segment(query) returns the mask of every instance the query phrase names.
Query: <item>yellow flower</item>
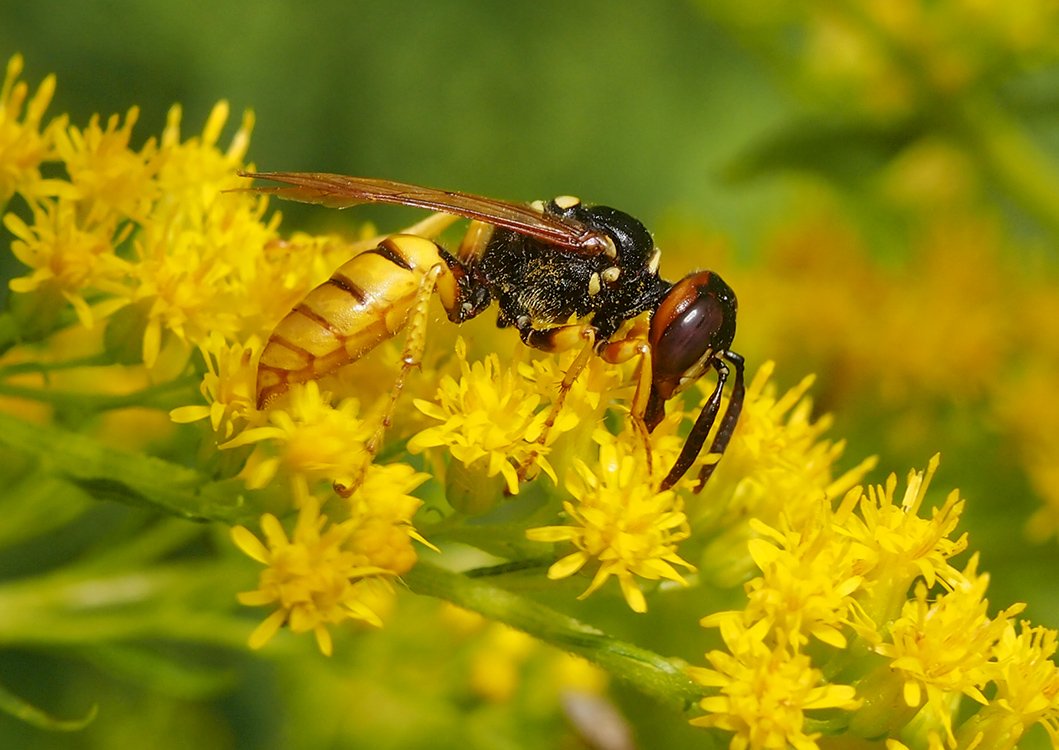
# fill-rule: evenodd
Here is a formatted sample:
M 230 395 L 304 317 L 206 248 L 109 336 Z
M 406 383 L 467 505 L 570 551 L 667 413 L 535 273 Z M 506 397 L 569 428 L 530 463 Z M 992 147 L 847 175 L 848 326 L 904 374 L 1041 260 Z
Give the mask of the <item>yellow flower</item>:
M 981 736 L 980 747 L 992 750 L 1012 750 L 1029 727 L 1039 722 L 1049 735 L 1053 747 L 1059 746 L 1059 669 L 1054 660 L 1057 638 L 1057 631 L 1041 627 L 1032 627 L 1024 621 L 1018 634 L 1013 623 L 1006 620 L 1004 630 L 994 650 L 996 661 L 996 695 L 988 704 L 956 731 L 957 739 L 966 745 L 968 739 Z
M 846 685 L 829 684 L 807 656 L 782 645 L 770 648 L 762 639 L 766 629 L 760 624 L 751 629 L 734 626 L 721 629 L 728 651 L 713 651 L 705 655 L 713 668 L 689 668 L 688 673 L 695 682 L 720 692 L 702 699 L 699 704 L 705 715 L 692 719 L 695 726 L 719 728 L 733 733 L 729 746 L 732 750 L 761 749 L 784 750 L 790 746 L 801 750 L 816 750 L 819 734 L 805 732 L 806 711 L 833 708 L 852 710 L 858 705 L 854 688 Z
M 269 425 L 248 428 L 219 447 L 226 449 L 257 443 L 258 448 L 247 462 L 243 475 L 249 487 L 258 488 L 267 485 L 282 467 L 294 482 L 296 501 L 304 500 L 308 493 L 308 482 L 325 479 L 352 487 L 370 458 L 366 449 L 366 442 L 374 432 L 374 426 L 356 417 L 359 407 L 357 400 L 347 399 L 335 406 L 330 405 L 329 394 L 322 393 L 315 380 L 292 387 L 286 408 L 272 408 L 267 413 Z
M 454 458 L 465 466 L 478 468 L 487 477 L 503 476 L 508 493 L 518 494 L 518 466 L 536 454 L 535 463 L 555 480 L 555 474 L 545 456 L 550 446 L 537 443 L 547 417 L 547 409 L 538 410 L 542 396 L 531 384 L 519 376 L 516 368 L 503 368 L 497 354 L 490 354 L 483 361 L 468 363 L 466 342 L 457 340 L 456 352 L 460 368 L 460 377 L 445 376 L 440 382 L 435 401 L 416 400 L 415 405 L 423 414 L 442 423 L 421 431 L 409 440 L 407 448 L 412 454 L 444 445 Z M 556 424 L 549 439 L 553 439 L 562 428 L 572 426 L 563 422 Z
M 244 345 L 227 343 L 219 333 L 213 332 L 199 347 L 207 369 L 200 390 L 208 404 L 183 406 L 172 410 L 169 415 L 174 422 L 187 423 L 209 418 L 211 427 L 219 441 L 231 439 L 245 425 L 259 421 L 261 416 L 256 407 L 256 374 L 254 364 L 261 349 L 261 343 L 253 337 Z
M 844 441 L 834 442 L 821 438 L 832 422 L 829 417 L 812 419 L 812 402 L 806 395 L 814 379 L 810 376 L 779 396 L 770 381 L 775 364 L 767 362 L 760 367 L 747 388 L 744 407 L 737 428 L 722 460 L 702 493 L 688 499 L 688 514 L 696 531 L 719 530 L 703 550 L 701 567 L 717 584 L 729 586 L 743 582 L 751 573 L 752 561 L 746 553 L 748 540 L 757 534 L 748 523 L 753 518 L 767 525 L 775 525 L 784 516 L 792 527 L 803 527 L 802 516 L 814 513 L 820 497 L 837 497 L 854 485 L 875 465 L 875 458 L 869 458 L 836 477 L 835 465 L 844 451 Z
M 615 438 L 602 431 L 596 434 L 600 444 L 598 465 L 592 467 L 578 459 L 565 485 L 575 500 L 563 504 L 568 519 L 574 525 L 541 527 L 526 531 L 528 539 L 544 542 L 571 542 L 578 550 L 554 563 L 547 572 L 550 579 L 560 579 L 573 575 L 594 559 L 599 564 L 592 581 L 580 598 L 585 598 L 600 587 L 612 576 L 617 577 L 628 605 L 636 612 L 646 612 L 646 601 L 635 576 L 650 580 L 666 579 L 687 585 L 675 566 L 695 569 L 677 554 L 677 544 L 691 535 L 681 499 L 673 490 L 657 491 L 646 474 L 643 463 L 636 458 L 638 436 Z
M 126 303 L 121 298 L 112 298 L 91 306 L 86 300 L 86 292 L 103 291 L 120 294 L 131 271 L 131 264 L 115 254 L 114 249 L 130 234 L 131 226 L 119 230 L 117 216 L 108 216 L 103 224 L 84 224 L 79 217 L 76 203 L 46 200 L 32 205 L 33 223 L 28 224 L 11 212 L 4 217 L 4 224 L 16 239 L 11 244 L 11 250 L 17 259 L 32 270 L 29 275 L 9 281 L 10 290 L 19 293 L 28 293 L 40 290 L 55 290 L 72 305 L 83 327 L 91 329 L 98 318 L 104 318 Z
M 905 604 L 901 615 L 889 627 L 889 641 L 876 646 L 875 651 L 889 658 L 889 668 L 903 679 L 903 697 L 907 706 L 915 708 L 924 704 L 924 691 L 928 715 L 942 726 L 950 742 L 956 742 L 952 730 L 953 698 L 963 693 L 984 706 L 989 702 L 981 689 L 997 675 L 996 647 L 1013 617 L 1025 608 L 1022 604 L 1013 605 L 990 617 L 987 613 L 988 602 L 983 599 L 989 576 L 976 574 L 977 556 L 975 554 L 952 590 L 932 602 L 928 600 L 927 585 L 917 584 L 914 598 Z
M 963 503 L 956 491 L 951 492 L 941 507 L 933 510 L 930 519 L 921 518 L 918 514 L 940 458 L 935 454 L 925 472 L 910 472 L 907 487 L 900 501 L 895 502 L 896 476 L 891 473 L 884 486 L 870 486 L 866 496 L 859 487 L 847 493 L 834 514 L 834 521 L 841 533 L 856 542 L 855 553 L 859 559 L 858 571 L 865 579 L 863 586 L 868 596 L 864 604 L 872 620 L 884 623 L 893 617 L 903 601 L 913 580 L 921 575 L 929 587 L 937 580 L 952 586 L 963 578 L 947 561 L 967 547 L 966 533 L 955 539 L 949 538 L 959 521 Z
M 264 201 L 247 193 L 221 193 L 242 183 L 233 173 L 239 164 L 193 142 L 161 148 L 158 157 L 161 163 L 157 179 L 161 195 L 134 241 L 134 280 L 127 292 L 130 301 L 144 308 L 143 360 L 152 368 L 164 344 L 163 333 L 173 334 L 185 347 L 203 342 L 215 331 L 230 339 L 245 335 L 244 314 L 261 306 L 260 297 L 270 300 L 271 289 L 257 282 L 261 273 L 252 266 L 261 261 L 263 248 L 274 238 L 274 226 L 263 223 Z M 174 170 L 187 185 L 172 184 Z M 247 136 L 241 130 L 235 141 Z M 202 172 L 185 174 L 198 167 Z
M 152 139 L 138 152 L 130 148 L 131 133 L 140 112 L 134 106 L 127 112 L 124 124 L 119 126 L 119 118 L 116 114 L 109 118 L 105 129 L 100 127 L 98 114 L 92 117 L 87 128 L 82 130 L 72 125 L 56 131 L 56 152 L 66 169 L 71 185 L 62 197 L 78 203 L 80 221 L 85 225 L 102 224 L 115 218 L 142 222 L 146 220 L 151 206 L 158 194 L 158 187 L 154 180 L 157 163 L 155 159 L 155 143 Z
M 825 500 L 816 503 L 816 511 L 801 528 L 793 528 L 785 515 L 778 530 L 756 521 L 750 523 L 760 537 L 748 541 L 750 554 L 762 574 L 746 584 L 747 604 L 744 612 L 725 612 L 703 618 L 701 624 L 708 627 L 720 624 L 723 619 L 735 616 L 747 623 L 766 622 L 770 629 L 778 633 L 777 638 L 798 648 L 808 645 L 810 635 L 835 648 L 846 648 L 847 640 L 841 629 L 850 621 L 850 609 L 856 605 L 854 599 L 863 579 L 855 570 L 856 558 L 851 552 L 851 544 L 837 532 Z
M 17 192 L 27 197 L 46 194 L 55 189 L 56 181 L 41 179 L 39 168 L 42 162 L 52 159 L 54 155 L 53 135 L 56 128 L 62 126 L 63 120 L 56 120 L 41 130 L 42 119 L 54 93 L 56 82 L 54 74 L 47 76 L 27 104 L 28 85 L 19 79 L 23 66 L 22 55 L 14 55 L 8 62 L 0 94 L 0 208 Z
M 411 541 L 417 541 L 433 548 L 413 527 L 412 520 L 423 501 L 409 494 L 431 477 L 427 474 L 418 472 L 410 466 L 401 463 L 382 465 L 372 463 L 364 472 L 363 478 L 348 499 L 354 529 L 351 539 L 359 553 L 364 556 L 365 563 L 387 569 L 398 575 L 409 571 L 418 558 Z
M 264 543 L 243 526 L 232 528 L 232 540 L 243 552 L 267 567 L 261 574 L 257 590 L 239 594 L 239 602 L 251 606 L 275 606 L 275 610 L 252 633 L 248 644 L 255 650 L 264 646 L 284 624 L 295 633 L 313 632 L 321 652 L 329 656 L 333 650 L 329 626 L 353 619 L 380 626 L 379 617 L 363 603 L 371 594 L 371 586 L 392 573 L 379 567 L 360 564 L 351 543 L 352 524 L 332 524 L 319 513 L 319 506 L 314 498 L 302 504 L 293 534 L 289 538 L 278 520 L 269 513 L 261 517 Z

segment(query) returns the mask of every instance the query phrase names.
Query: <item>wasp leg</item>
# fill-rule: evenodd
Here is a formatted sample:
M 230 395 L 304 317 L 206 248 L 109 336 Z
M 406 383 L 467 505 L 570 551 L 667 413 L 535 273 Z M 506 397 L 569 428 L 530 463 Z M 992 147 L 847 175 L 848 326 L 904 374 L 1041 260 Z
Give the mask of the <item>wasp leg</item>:
M 652 454 L 649 431 L 643 416 L 645 412 L 652 379 L 652 353 L 646 338 L 646 326 L 636 325 L 625 338 L 604 343 L 599 350 L 600 357 L 605 361 L 612 364 L 624 363 L 635 357 L 640 357 L 637 373 L 637 382 L 630 413 L 634 428 L 640 436 L 644 450 L 645 462 L 649 476 L 652 471 Z
M 744 373 L 744 360 L 742 356 L 728 351 L 724 356 L 732 365 L 735 369 L 736 373 L 728 407 L 709 450 L 709 454 L 723 454 L 731 438 L 739 418 L 743 405 L 745 396 Z M 703 466 L 700 471 L 697 485 L 694 490 L 697 494 L 702 491 L 717 465 L 717 461 Z
M 718 373 L 718 380 L 713 392 L 703 407 L 690 432 L 679 455 L 670 471 L 660 484 L 660 489 L 665 490 L 676 484 L 693 464 L 712 428 L 719 410 L 722 393 L 729 374 L 729 367 L 718 357 L 711 360 L 711 364 Z M 743 383 L 743 357 L 731 352 L 725 352 L 722 356 L 736 368 L 736 380 L 729 407 L 722 419 L 722 423 L 709 452 L 724 452 L 741 410 L 745 391 Z M 699 482 L 694 491 L 700 492 L 713 470 L 712 463 L 700 473 Z
M 567 370 L 559 386 L 559 392 L 552 404 L 539 436 L 535 442 L 536 446 L 522 463 L 517 473 L 520 480 L 526 479 L 540 453 L 540 448 L 546 445 L 550 433 L 564 404 L 567 395 L 577 378 L 588 364 L 595 350 L 595 330 L 591 325 L 583 324 L 564 325 L 546 329 L 537 329 L 527 324 L 521 326 L 516 322 L 521 337 L 524 343 L 539 350 L 555 353 L 571 350 L 580 344 L 582 348 L 575 360 Z
M 458 249 L 456 256 L 462 264 L 473 264 L 481 257 L 496 228 L 492 225 L 477 221 L 471 221 Z
M 386 430 L 391 426 L 397 403 L 407 378 L 409 371 L 419 367 L 425 346 L 430 300 L 436 288 L 440 292 L 442 288 L 454 283 L 451 274 L 447 274 L 446 264 L 438 263 L 431 267 L 422 278 L 405 325 L 405 344 L 401 359 L 401 367 L 391 389 L 387 403 L 374 432 L 365 445 L 366 457 L 364 467 L 371 463 L 380 450 Z M 336 493 L 344 497 L 350 496 L 362 480 L 362 474 L 347 486 L 337 482 L 332 485 Z

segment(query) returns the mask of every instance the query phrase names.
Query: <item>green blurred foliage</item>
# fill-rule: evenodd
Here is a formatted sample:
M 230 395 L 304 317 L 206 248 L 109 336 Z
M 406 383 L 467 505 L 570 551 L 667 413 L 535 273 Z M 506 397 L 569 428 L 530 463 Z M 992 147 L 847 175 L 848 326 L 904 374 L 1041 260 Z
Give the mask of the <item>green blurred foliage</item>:
M 216 99 L 229 98 L 235 111 L 251 107 L 258 116 L 251 155 L 259 168 L 326 171 L 379 176 L 524 200 L 572 192 L 655 221 L 666 211 L 711 217 L 728 231 L 756 223 L 766 191 L 733 195 L 721 178 L 723 162 L 780 118 L 784 105 L 757 63 L 694 7 L 682 2 L 546 2 L 504 4 L 470 0 L 424 3 L 229 1 L 196 5 L 128 0 L 79 4 L 5 1 L 0 6 L 0 54 L 24 53 L 29 79 L 55 71 L 61 85 L 52 111 L 69 111 L 74 122 L 139 105 L 141 135 L 159 132 L 170 104 L 182 103 L 188 130 L 203 121 Z

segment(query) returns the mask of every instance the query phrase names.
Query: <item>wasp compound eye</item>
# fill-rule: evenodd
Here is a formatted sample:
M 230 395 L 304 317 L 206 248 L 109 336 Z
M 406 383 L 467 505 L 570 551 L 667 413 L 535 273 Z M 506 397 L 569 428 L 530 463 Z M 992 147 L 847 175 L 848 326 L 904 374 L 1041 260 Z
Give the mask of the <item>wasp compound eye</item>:
M 672 287 L 652 318 L 649 341 L 653 352 L 653 381 L 659 397 L 665 401 L 702 375 L 713 356 L 728 349 L 734 339 L 736 320 L 736 297 L 730 287 L 718 276 L 711 272 L 699 272 L 686 277 Z

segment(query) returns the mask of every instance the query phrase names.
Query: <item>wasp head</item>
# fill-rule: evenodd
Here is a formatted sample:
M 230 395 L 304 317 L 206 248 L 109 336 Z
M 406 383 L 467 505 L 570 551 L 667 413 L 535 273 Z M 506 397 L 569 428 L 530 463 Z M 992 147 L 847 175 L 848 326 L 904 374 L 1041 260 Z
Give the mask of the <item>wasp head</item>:
M 708 271 L 692 273 L 672 286 L 652 316 L 648 341 L 652 352 L 652 386 L 644 417 L 648 430 L 653 430 L 665 415 L 663 403 L 700 378 L 715 358 L 725 353 L 731 345 L 735 335 L 737 304 L 735 293 L 718 275 Z

